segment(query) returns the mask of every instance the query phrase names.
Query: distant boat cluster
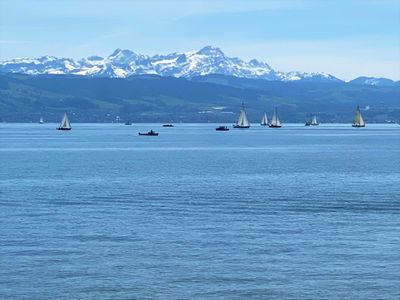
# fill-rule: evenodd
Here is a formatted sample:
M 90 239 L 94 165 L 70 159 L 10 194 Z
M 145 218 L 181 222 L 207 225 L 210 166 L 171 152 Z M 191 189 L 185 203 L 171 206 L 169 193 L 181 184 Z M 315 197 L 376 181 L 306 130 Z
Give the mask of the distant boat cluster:
M 268 117 L 265 111 L 263 115 L 260 124 L 262 126 L 267 126 L 271 128 L 281 128 L 282 124 L 279 118 L 277 108 L 275 108 L 271 121 L 272 122 L 268 122 Z M 250 123 L 247 117 L 243 101 L 240 112 L 240 114 L 237 123 L 232 127 L 237 128 L 250 128 Z M 365 123 L 362 117 L 361 112 L 359 106 L 357 106 L 355 114 L 352 125 L 352 127 L 365 127 Z M 317 126 L 320 124 L 317 120 L 317 116 L 315 114 L 310 120 L 305 123 L 305 126 Z M 216 128 L 216 130 L 230 130 L 228 129 L 223 129 L 224 125 Z
M 260 125 L 265 126 L 267 126 L 271 128 L 278 128 L 282 127 L 280 120 L 278 116 L 277 108 L 275 108 L 273 116 L 270 123 L 268 122 L 268 118 L 266 113 L 264 111 L 264 114 L 261 120 Z M 235 128 L 250 128 L 250 124 L 247 117 L 244 104 L 242 101 L 242 104 L 239 117 L 237 122 L 232 126 Z
M 263 115 L 260 124 L 262 126 L 267 126 L 270 128 L 281 128 L 282 124 L 279 118 L 277 108 L 275 108 L 273 115 L 270 123 L 265 111 Z M 246 129 L 251 127 L 250 123 L 247 117 L 244 102 L 242 102 L 239 117 L 237 121 L 233 126 L 233 128 L 240 129 Z M 365 123 L 361 113 L 360 107 L 357 106 L 353 120 L 352 127 L 360 128 L 361 127 L 365 127 Z M 68 118 L 67 113 L 64 114 L 59 127 L 55 128 L 58 130 L 68 131 L 72 129 L 71 124 Z M 305 123 L 305 126 L 315 126 L 319 125 L 316 114 L 310 120 Z M 159 134 L 151 129 L 149 132 L 145 133 L 139 132 L 138 134 L 141 136 L 158 136 Z M 219 126 L 214 130 L 219 131 L 229 131 L 229 128 L 226 126 Z M 174 125 L 170 123 L 161 125 L 164 127 L 174 127 Z M 40 117 L 39 124 L 44 124 L 44 120 L 43 117 Z M 132 125 L 131 121 L 127 121 L 124 125 Z

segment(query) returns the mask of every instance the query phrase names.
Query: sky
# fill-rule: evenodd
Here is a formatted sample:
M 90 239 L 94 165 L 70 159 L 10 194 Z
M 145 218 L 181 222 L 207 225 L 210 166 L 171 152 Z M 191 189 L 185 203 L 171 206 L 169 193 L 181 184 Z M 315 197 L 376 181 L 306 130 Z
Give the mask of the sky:
M 278 71 L 326 72 L 344 80 L 349 80 L 359 76 L 385 77 L 400 81 L 400 0 L 283 0 L 279 1 L 237 0 L 107 0 L 0 0 L 0 61 L 18 57 L 37 57 L 48 55 L 78 59 L 93 55 L 108 56 L 117 48 L 129 49 L 135 52 L 150 55 L 195 50 L 210 45 L 221 48 L 226 54 L 248 60 L 255 58 L 266 62 Z

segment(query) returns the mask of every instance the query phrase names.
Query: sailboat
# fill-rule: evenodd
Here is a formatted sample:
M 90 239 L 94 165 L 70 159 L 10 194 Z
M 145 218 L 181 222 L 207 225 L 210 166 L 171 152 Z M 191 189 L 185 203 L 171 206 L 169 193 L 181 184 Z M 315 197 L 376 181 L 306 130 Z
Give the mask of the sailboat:
M 317 122 L 317 118 L 315 114 L 311 120 L 306 122 L 305 125 L 306 126 L 317 126 L 320 124 Z
M 56 129 L 59 130 L 71 130 L 71 126 L 68 118 L 66 113 L 64 113 L 64 115 L 60 124 L 60 126 Z
M 250 124 L 247 118 L 245 110 L 244 104 L 242 101 L 242 104 L 240 114 L 237 123 L 234 125 L 232 126 L 235 128 L 249 128 L 250 126 Z
M 359 106 L 357 106 L 355 113 L 355 114 L 353 122 L 352 127 L 365 127 L 365 123 L 362 117 L 361 112 Z
M 261 126 L 265 126 L 269 125 L 268 120 L 268 118 L 265 112 L 264 113 L 264 114 L 260 123 Z
M 43 117 L 40 117 L 39 122 L 39 124 L 43 124 L 44 122 L 44 121 Z
M 270 124 L 269 125 L 270 128 L 281 128 L 282 126 L 278 116 L 277 109 L 276 107 Z

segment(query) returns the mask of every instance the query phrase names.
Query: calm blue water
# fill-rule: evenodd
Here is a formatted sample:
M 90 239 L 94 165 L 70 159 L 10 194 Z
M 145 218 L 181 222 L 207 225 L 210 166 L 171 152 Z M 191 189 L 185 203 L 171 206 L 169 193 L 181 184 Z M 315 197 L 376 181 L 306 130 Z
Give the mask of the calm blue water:
M 0 124 L 0 298 L 5 299 L 400 299 L 400 125 L 370 125 L 363 129 L 354 129 L 346 125 L 322 125 L 317 128 L 289 125 L 281 129 L 271 129 L 254 126 L 249 130 L 232 130 L 228 132 L 216 132 L 213 125 L 179 125 L 169 128 L 146 124 L 130 126 L 119 125 L 75 124 L 71 132 L 55 131 L 56 124 Z M 152 129 L 160 132 L 160 137 L 138 137 L 137 132 Z

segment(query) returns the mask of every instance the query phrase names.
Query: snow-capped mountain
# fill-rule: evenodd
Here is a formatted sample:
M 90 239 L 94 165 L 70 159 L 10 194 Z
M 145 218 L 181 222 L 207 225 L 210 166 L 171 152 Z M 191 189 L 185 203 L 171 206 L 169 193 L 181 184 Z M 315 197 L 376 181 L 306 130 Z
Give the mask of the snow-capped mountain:
M 220 74 L 246 78 L 252 78 L 283 81 L 342 81 L 331 75 L 324 73 L 282 72 L 277 71 L 272 68 L 266 63 L 254 59 L 247 62 L 236 57 L 232 58 L 227 56 L 218 48 L 208 46 L 197 51 L 149 56 L 135 53 L 129 50 L 116 49 L 112 54 L 105 58 L 97 56 L 92 56 L 76 61 L 72 59 L 47 56 L 35 59 L 23 58 L 0 62 L 0 73 L 20 73 L 33 75 L 46 74 L 66 74 L 88 76 L 125 78 L 133 75 L 152 74 L 163 76 L 167 76 L 191 78 L 197 76 L 212 74 Z

